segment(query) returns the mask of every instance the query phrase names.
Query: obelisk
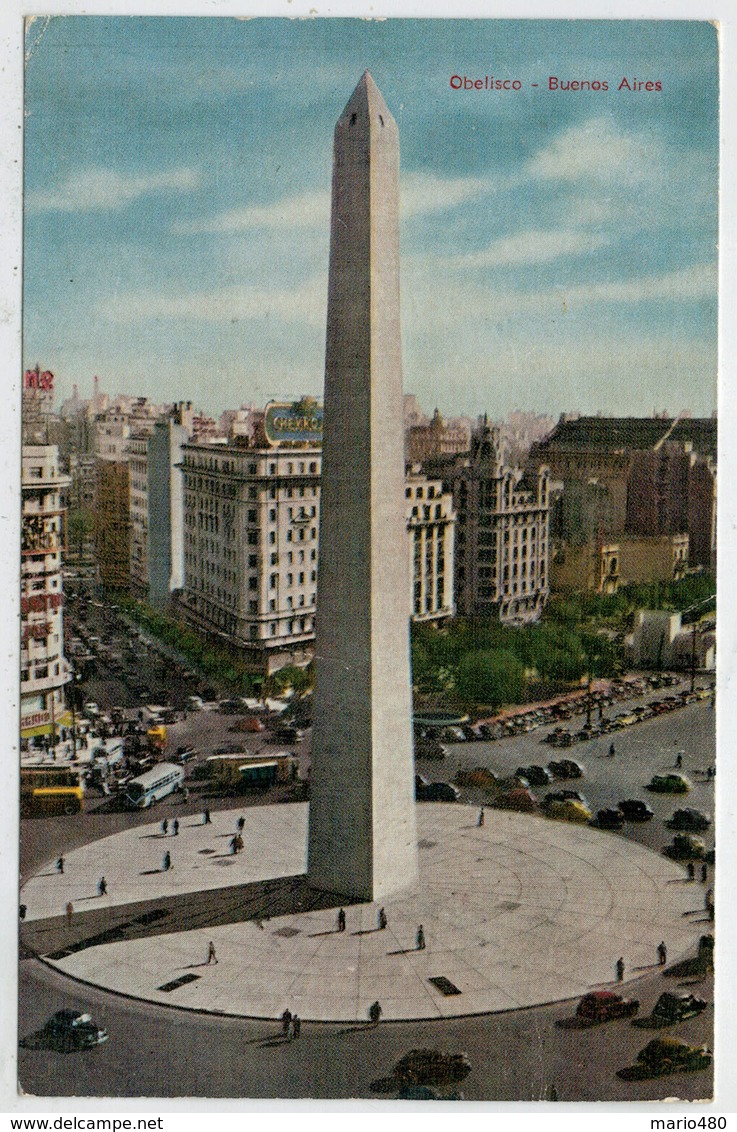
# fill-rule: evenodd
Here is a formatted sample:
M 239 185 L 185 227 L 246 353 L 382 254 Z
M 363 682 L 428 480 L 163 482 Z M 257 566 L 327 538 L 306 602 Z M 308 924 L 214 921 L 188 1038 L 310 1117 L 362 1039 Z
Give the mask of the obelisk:
M 399 150 L 397 126 L 369 73 L 365 71 L 337 124 L 334 139 L 321 494 L 320 538 L 307 880 L 314 887 L 355 899 L 378 900 L 416 884 L 417 874 L 409 637 L 408 543 L 404 498 L 403 406 L 399 295 Z

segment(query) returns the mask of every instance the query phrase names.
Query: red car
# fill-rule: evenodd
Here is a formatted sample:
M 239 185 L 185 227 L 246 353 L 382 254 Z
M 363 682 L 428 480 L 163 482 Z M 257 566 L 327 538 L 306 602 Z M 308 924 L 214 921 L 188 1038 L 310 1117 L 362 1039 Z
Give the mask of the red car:
M 631 1017 L 635 1015 L 639 1009 L 639 1001 L 627 999 L 611 991 L 598 991 L 585 994 L 577 1006 L 576 1015 L 581 1021 L 591 1024 L 599 1023 L 619 1018 Z

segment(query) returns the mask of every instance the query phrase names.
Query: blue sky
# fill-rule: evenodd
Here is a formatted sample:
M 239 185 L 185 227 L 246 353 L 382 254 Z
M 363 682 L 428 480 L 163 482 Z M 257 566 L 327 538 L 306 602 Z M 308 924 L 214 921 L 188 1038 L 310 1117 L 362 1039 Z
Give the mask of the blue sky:
M 332 129 L 363 70 L 369 68 L 399 125 L 402 160 L 402 316 L 405 389 L 444 413 L 501 416 L 513 409 L 647 414 L 662 409 L 708 414 L 716 405 L 718 83 L 716 31 L 697 22 L 248 20 L 64 17 L 32 23 L 27 32 L 25 167 L 24 362 L 54 369 L 63 396 L 75 381 L 87 396 L 95 373 L 106 391 L 145 394 L 157 400 L 190 399 L 213 412 L 245 402 L 322 391 L 327 284 Z M 449 79 L 454 75 L 519 79 L 520 91 L 453 91 Z M 609 91 L 549 91 L 548 77 L 607 82 Z M 622 78 L 662 82 L 662 91 L 617 91 Z

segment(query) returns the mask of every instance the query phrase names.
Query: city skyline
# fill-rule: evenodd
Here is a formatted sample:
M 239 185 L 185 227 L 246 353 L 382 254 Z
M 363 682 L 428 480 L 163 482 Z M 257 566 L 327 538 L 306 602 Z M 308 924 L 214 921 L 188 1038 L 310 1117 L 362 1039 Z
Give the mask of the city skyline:
M 359 72 L 371 68 L 405 137 L 401 186 L 405 389 L 445 415 L 505 415 L 514 409 L 648 415 L 665 409 L 709 416 L 716 404 L 717 51 L 715 30 L 707 23 L 514 21 L 254 21 L 72 17 L 31 23 L 27 33 L 24 363 L 54 369 L 62 397 L 77 383 L 83 396 L 98 373 L 102 388 L 170 401 L 189 398 L 214 414 L 236 403 L 322 392 L 327 284 L 329 125 Z M 452 76 L 499 76 L 522 84 L 520 91 L 453 90 Z M 549 77 L 608 84 L 609 90 L 549 91 Z M 660 82 L 664 90 L 616 90 L 623 79 Z

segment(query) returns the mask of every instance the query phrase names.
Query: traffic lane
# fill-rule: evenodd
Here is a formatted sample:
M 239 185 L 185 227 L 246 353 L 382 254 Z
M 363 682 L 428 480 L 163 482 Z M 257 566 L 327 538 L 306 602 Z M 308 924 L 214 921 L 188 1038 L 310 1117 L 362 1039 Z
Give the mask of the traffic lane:
M 542 1101 L 553 1084 L 561 1101 L 703 1099 L 712 1095 L 710 1072 L 686 1073 L 647 1081 L 622 1082 L 615 1070 L 635 1063 L 637 1053 L 652 1037 L 674 1033 L 693 1045 L 711 1044 L 712 1009 L 674 1028 L 654 1031 L 634 1028 L 626 1019 L 582 1030 L 569 1027 L 576 1003 L 434 1022 L 382 1024 L 378 1026 L 304 1024 L 299 1041 L 283 1042 L 278 1023 L 242 1020 L 175 1010 L 129 1000 L 74 983 L 34 959 L 21 963 L 19 1025 L 21 1040 L 37 1031 L 62 1006 L 90 1012 L 97 1023 L 109 1030 L 109 1042 L 92 1050 L 73 1054 L 20 1048 L 19 1077 L 23 1091 L 39 1096 L 100 1096 L 300 1098 L 374 1098 L 387 1096 L 372 1090 L 372 1083 L 386 1077 L 397 1060 L 411 1049 L 424 1047 L 469 1054 L 473 1070 L 461 1087 L 466 1100 Z M 650 973 L 627 987 L 628 995 L 641 999 L 641 1014 L 649 1012 L 663 989 L 673 989 L 674 980 Z M 690 989 L 711 1003 L 713 991 L 710 978 Z
M 417 769 L 432 779 L 452 781 L 458 769 L 484 766 L 501 776 L 512 774 L 519 767 L 533 764 L 546 765 L 552 760 L 567 758 L 580 762 L 586 772 L 583 778 L 574 780 L 556 780 L 549 787 L 534 787 L 533 791 L 540 800 L 548 790 L 565 788 L 578 789 L 585 795 L 593 811 L 615 805 L 624 798 L 641 798 L 653 809 L 655 816 L 650 823 L 626 823 L 622 834 L 658 851 L 672 840 L 673 834 L 663 824 L 677 808 L 691 807 L 713 816 L 715 780 L 706 778 L 705 771 L 715 760 L 715 714 L 708 702 L 700 702 L 642 722 L 612 734 L 560 749 L 541 741 L 547 729 L 490 742 L 469 742 L 448 746 L 445 761 L 418 760 Z M 694 788 L 687 794 L 658 794 L 645 789 L 653 775 L 674 771 L 675 758 L 679 750 L 684 751 L 683 771 L 691 780 Z M 462 799 L 481 804 L 484 795 L 463 788 Z M 714 844 L 713 826 L 701 835 L 709 848 Z M 615 744 L 616 756 L 608 757 L 611 742 Z

